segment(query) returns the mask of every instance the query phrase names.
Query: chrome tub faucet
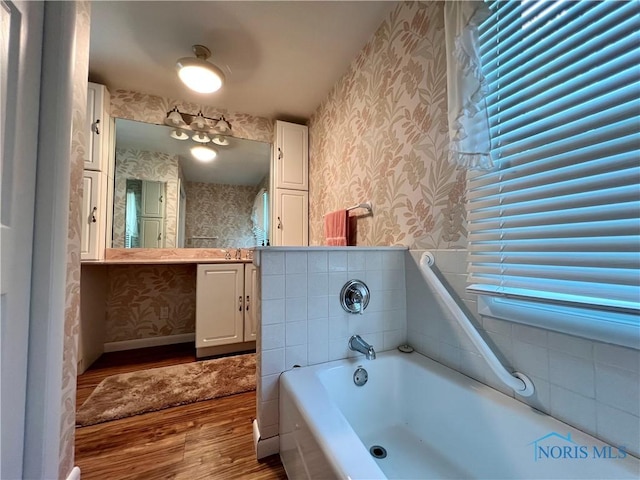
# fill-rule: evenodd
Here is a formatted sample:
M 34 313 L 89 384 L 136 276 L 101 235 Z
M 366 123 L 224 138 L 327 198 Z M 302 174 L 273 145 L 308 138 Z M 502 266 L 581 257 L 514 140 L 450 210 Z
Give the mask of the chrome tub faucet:
M 376 359 L 376 354 L 373 346 L 369 344 L 365 341 L 358 335 L 353 335 L 349 340 L 348 345 L 350 350 L 358 352 L 364 354 L 367 360 L 372 360 Z

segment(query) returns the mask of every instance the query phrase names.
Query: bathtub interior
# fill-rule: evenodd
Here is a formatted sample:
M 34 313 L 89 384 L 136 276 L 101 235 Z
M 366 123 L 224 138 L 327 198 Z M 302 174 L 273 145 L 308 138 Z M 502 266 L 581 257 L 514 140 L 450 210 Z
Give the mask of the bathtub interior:
M 338 476 L 359 477 L 359 472 L 342 470 L 331 451 L 334 441 L 326 438 L 328 415 L 338 416 L 337 424 L 346 423 L 354 436 L 352 441 L 361 443 L 354 450 L 355 457 L 376 444 L 387 449 L 387 458 L 374 460 L 387 478 L 638 478 L 639 464 L 636 458 L 566 458 L 562 461 L 536 461 L 534 455 L 535 441 L 553 432 L 560 436 L 571 435 L 570 448 L 577 446 L 601 449 L 607 445 L 590 436 L 417 353 L 407 354 L 386 351 L 375 361 L 353 360 L 312 367 L 291 373 L 291 400 L 299 411 L 298 425 L 302 422 L 326 461 Z M 303 387 L 312 399 L 329 403 L 318 416 L 319 407 L 297 400 L 296 379 L 305 375 L 309 377 Z M 362 388 L 355 385 L 352 378 L 353 372 L 361 364 L 369 373 L 368 381 Z M 620 453 L 614 446 L 609 452 Z

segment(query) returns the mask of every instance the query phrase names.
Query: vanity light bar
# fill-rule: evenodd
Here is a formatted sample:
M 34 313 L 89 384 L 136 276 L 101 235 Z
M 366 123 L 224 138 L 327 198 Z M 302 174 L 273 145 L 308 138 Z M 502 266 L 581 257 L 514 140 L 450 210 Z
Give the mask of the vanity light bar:
M 216 134 L 229 134 L 231 131 L 231 124 L 225 119 L 224 115 L 217 117 L 207 117 L 200 111 L 196 114 L 182 112 L 176 107 L 167 112 L 164 123 L 174 128 L 184 129 L 199 132 L 206 132 L 211 131 Z

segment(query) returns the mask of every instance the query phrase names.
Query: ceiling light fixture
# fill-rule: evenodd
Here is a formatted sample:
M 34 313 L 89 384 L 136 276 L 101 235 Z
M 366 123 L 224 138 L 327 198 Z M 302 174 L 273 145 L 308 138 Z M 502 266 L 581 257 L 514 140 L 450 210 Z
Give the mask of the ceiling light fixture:
M 205 145 L 198 145 L 191 148 L 190 151 L 194 158 L 202 162 L 209 162 L 216 158 L 217 154 L 216 150 L 212 148 Z
M 206 60 L 211 56 L 211 51 L 206 47 L 202 45 L 193 45 L 193 51 L 197 58 L 189 57 L 184 57 L 179 59 L 176 64 L 179 77 L 186 86 L 199 93 L 212 93 L 220 89 L 225 81 L 225 77 L 221 69 Z

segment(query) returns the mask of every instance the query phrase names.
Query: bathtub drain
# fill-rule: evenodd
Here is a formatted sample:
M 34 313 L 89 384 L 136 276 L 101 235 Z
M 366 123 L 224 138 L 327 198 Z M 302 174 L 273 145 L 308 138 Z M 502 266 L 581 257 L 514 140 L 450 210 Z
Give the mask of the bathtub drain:
M 387 457 L 387 452 L 385 448 L 381 446 L 377 445 L 375 445 L 370 448 L 370 452 L 373 457 L 378 459 L 382 459 Z

